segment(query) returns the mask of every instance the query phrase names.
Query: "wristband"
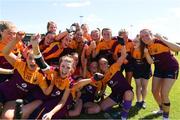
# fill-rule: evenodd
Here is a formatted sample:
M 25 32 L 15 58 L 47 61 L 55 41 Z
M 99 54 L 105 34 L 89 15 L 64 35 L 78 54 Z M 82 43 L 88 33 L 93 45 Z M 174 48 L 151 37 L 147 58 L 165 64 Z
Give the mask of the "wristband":
M 42 55 L 40 52 L 38 55 L 34 55 L 34 58 L 37 59 L 43 56 Z
M 46 70 L 50 69 L 49 65 L 45 62 L 42 56 L 43 55 L 39 55 L 35 57 L 36 64 L 39 66 L 42 71 L 46 71 Z

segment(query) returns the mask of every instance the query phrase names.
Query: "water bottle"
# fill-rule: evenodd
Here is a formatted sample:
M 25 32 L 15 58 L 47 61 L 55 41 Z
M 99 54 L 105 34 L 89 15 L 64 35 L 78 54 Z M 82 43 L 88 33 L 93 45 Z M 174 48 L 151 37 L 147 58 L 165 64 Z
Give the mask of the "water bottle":
M 23 101 L 22 99 L 17 99 L 16 101 L 15 114 L 15 119 L 21 119 L 22 115 L 22 111 Z

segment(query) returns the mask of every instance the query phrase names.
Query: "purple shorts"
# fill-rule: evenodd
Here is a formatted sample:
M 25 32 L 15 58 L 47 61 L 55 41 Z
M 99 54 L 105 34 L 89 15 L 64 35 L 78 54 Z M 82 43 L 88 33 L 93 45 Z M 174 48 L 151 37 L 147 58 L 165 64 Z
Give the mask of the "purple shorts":
M 49 112 L 60 102 L 61 98 L 62 97 L 58 97 L 54 98 L 50 100 L 50 99 L 46 101 L 40 106 L 30 115 L 29 119 L 42 119 L 43 115 Z M 69 106 L 71 105 L 72 101 L 72 96 L 70 95 L 67 100 L 65 104 L 62 109 L 61 109 L 56 113 L 53 115 L 52 119 L 59 119 L 66 118 L 67 112 L 68 114 Z

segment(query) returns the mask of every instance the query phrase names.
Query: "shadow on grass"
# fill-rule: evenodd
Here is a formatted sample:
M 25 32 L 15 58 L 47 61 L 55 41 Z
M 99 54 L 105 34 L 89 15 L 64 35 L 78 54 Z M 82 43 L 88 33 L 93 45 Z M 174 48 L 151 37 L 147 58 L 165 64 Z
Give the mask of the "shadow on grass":
M 163 115 L 161 114 L 150 114 L 148 115 L 144 116 L 146 117 L 140 118 L 138 119 L 140 120 L 153 119 L 159 118 L 159 117 Z
M 128 118 L 131 118 L 137 115 L 141 109 L 141 108 L 134 105 L 135 106 L 132 106 L 129 112 Z
M 72 119 L 107 119 L 109 118 L 107 118 L 103 115 L 105 115 L 105 112 L 101 112 L 97 114 L 88 115 L 90 114 L 82 114 L 79 116 Z M 117 106 L 119 107 L 115 107 L 111 109 L 108 111 L 108 115 L 110 116 L 109 119 L 120 119 L 121 118 L 120 114 L 117 113 L 121 112 L 122 108 L 121 106 Z M 138 115 L 138 114 L 141 109 L 141 108 L 138 107 L 134 105 L 135 106 L 132 106 L 129 112 L 128 119 L 132 118 L 137 115 Z M 156 118 L 162 115 L 153 114 L 151 114 L 144 117 L 145 118 L 140 118 L 140 120 L 147 119 L 151 119 Z

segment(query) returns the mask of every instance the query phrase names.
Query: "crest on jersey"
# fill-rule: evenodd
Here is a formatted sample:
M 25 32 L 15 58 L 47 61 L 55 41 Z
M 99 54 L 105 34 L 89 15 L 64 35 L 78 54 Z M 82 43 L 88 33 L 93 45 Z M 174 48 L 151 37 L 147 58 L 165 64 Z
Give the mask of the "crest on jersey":
M 26 83 L 22 83 L 21 85 L 24 89 L 25 87 L 26 89 L 27 85 Z
M 56 91 L 56 95 L 60 95 L 61 92 L 60 91 Z

